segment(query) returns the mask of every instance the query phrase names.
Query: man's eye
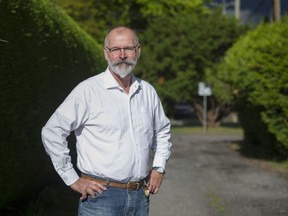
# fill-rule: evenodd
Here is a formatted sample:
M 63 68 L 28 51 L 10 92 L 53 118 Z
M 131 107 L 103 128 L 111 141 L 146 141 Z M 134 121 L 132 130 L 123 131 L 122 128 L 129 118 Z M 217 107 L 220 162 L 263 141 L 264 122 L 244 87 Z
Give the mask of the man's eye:
M 134 47 L 127 47 L 123 49 L 126 51 L 133 51 L 134 49 Z
M 118 54 L 123 50 L 124 52 L 128 53 L 132 53 L 134 52 L 136 47 L 133 47 L 129 46 L 131 47 L 127 47 L 121 48 L 115 47 L 110 49 L 107 47 L 111 53 Z
M 118 52 L 122 49 L 120 48 L 113 48 L 112 47 L 111 52 Z

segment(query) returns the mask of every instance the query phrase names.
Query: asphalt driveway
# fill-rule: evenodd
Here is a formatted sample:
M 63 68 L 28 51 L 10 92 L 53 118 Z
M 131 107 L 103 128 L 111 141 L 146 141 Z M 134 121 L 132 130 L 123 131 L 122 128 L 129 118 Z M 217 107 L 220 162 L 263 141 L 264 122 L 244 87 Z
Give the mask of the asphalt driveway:
M 288 178 L 286 173 L 278 172 L 262 166 L 258 163 L 243 157 L 229 147 L 231 143 L 243 140 L 241 135 L 231 135 L 227 136 L 219 135 L 189 135 L 173 134 L 173 154 L 167 166 L 167 173 L 160 192 L 156 195 L 150 197 L 151 201 L 150 216 L 241 216 L 288 216 Z

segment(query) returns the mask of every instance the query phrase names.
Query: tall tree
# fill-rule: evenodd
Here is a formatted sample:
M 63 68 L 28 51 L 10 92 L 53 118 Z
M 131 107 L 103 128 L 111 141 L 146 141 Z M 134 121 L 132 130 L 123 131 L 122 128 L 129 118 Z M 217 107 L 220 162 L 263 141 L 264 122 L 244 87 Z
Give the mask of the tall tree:
M 99 42 L 103 42 L 105 34 L 109 28 L 115 25 L 130 25 L 133 23 L 132 27 L 140 27 L 145 25 L 145 20 L 139 11 L 139 5 L 136 1 L 124 0 L 112 0 L 108 1 L 104 0 L 96 0 L 98 1 L 90 0 L 51 0 L 65 10 L 68 15 L 72 17 L 83 29 L 91 35 Z
M 179 0 L 157 0 L 159 1 L 151 0 L 137 0 L 135 1 L 141 5 L 140 11 L 143 15 L 145 17 L 156 17 L 166 15 L 174 15 L 179 13 L 186 14 L 190 13 L 190 12 L 194 11 L 195 8 L 198 7 L 203 4 L 203 0 L 191 0 L 187 1 Z
M 231 46 L 244 31 L 245 27 L 240 26 L 234 19 L 223 16 L 220 12 L 212 11 L 208 13 L 201 10 L 195 10 L 192 14 L 179 14 L 176 16 L 164 16 L 153 20 L 141 38 L 143 47 L 142 58 L 137 69 L 139 75 L 153 83 L 157 88 L 161 96 L 164 100 L 168 113 L 173 114 L 173 110 L 169 109 L 173 106 L 173 101 L 187 101 L 193 106 L 200 120 L 202 120 L 202 99 L 197 94 L 199 81 L 207 81 L 206 71 L 215 71 L 216 66 L 223 58 L 227 49 Z M 208 119 L 211 124 L 217 124 L 221 118 L 226 112 L 227 105 L 218 103 L 217 97 L 211 96 L 208 104 L 209 112 Z
M 184 13 L 188 13 L 201 4 L 203 0 L 191 0 L 187 1 L 177 0 L 163 0 L 159 1 L 151 0 L 108 0 L 110 1 L 102 0 L 50 0 L 52 1 L 64 9 L 75 21 L 79 23 L 82 28 L 93 36 L 97 41 L 102 42 L 104 36 L 107 30 L 112 26 L 121 24 L 124 25 L 128 25 L 133 28 L 141 30 L 146 29 L 147 21 L 166 14 L 172 15 L 178 12 Z

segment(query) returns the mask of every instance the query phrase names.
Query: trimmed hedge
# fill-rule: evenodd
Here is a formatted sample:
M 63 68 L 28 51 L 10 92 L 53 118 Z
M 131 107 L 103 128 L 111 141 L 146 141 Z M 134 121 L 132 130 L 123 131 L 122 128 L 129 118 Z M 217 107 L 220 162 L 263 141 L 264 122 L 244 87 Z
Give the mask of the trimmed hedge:
M 1 145 L 0 158 L 1 169 L 0 178 L 0 209 L 9 206 L 22 199 L 26 202 L 43 187 L 55 177 L 55 173 L 42 145 L 40 135 L 41 129 L 56 108 L 64 99 L 74 86 L 82 80 L 104 69 L 103 47 L 99 45 L 87 34 L 82 30 L 65 14 L 48 0 L 14 0 L 10 1 L 0 0 L 0 69 L 1 73 L 0 86 L 0 116 L 1 122 L 0 135 Z
M 246 140 L 252 144 L 259 144 L 264 146 L 271 151 L 275 151 L 285 156 L 288 156 L 288 29 L 287 18 L 283 22 L 268 24 L 262 24 L 254 30 L 250 32 L 233 46 L 228 52 L 223 67 L 218 72 L 218 77 L 230 87 L 230 95 L 233 97 L 240 116 L 240 120 L 244 128 L 245 136 Z

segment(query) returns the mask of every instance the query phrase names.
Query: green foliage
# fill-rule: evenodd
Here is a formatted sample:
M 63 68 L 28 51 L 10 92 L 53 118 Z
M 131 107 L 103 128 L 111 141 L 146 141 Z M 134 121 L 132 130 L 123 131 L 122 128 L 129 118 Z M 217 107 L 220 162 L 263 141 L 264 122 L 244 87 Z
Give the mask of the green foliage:
M 138 74 L 143 78 L 153 83 L 164 100 L 164 105 L 171 108 L 168 103 L 172 101 L 186 101 L 195 104 L 197 98 L 199 81 L 206 81 L 206 70 L 214 71 L 215 66 L 221 61 L 226 51 L 236 40 L 246 27 L 239 26 L 234 19 L 226 17 L 216 11 L 204 12 L 200 8 L 193 11 L 195 12 L 188 14 L 179 14 L 175 16 L 165 16 L 157 18 L 151 22 L 145 32 L 141 35 L 142 53 L 139 65 L 136 69 Z
M 135 1 L 141 5 L 140 13 L 141 12 L 145 18 L 150 16 L 155 17 L 166 15 L 175 15 L 180 13 L 184 13 L 188 14 L 189 12 L 193 12 L 195 8 L 203 4 L 203 0 L 191 0 L 187 1 L 179 0 L 137 0 Z
M 254 125 L 254 129 L 251 127 L 243 129 L 247 132 L 255 135 L 249 140 L 253 140 L 267 146 L 273 145 L 273 147 L 288 152 L 288 75 L 287 71 L 288 65 L 288 26 L 286 20 L 281 23 L 265 24 L 259 26 L 256 30 L 250 32 L 238 42 L 233 47 L 228 53 L 224 63 L 218 73 L 218 77 L 230 87 L 229 95 L 237 103 L 237 107 L 240 113 L 243 112 L 247 113 L 248 108 L 259 114 L 259 120 L 252 121 L 251 115 L 243 115 L 242 122 L 245 122 L 245 125 Z M 270 139 L 263 138 L 265 131 L 258 131 L 259 127 L 266 129 L 266 133 L 270 134 Z M 261 126 L 262 123 L 266 126 Z
M 42 127 L 56 107 L 79 81 L 103 69 L 102 54 L 102 48 L 97 44 L 66 15 L 47 0 L 16 0 L 10 1 L 0 0 L 0 69 L 1 73 L 0 86 L 0 115 L 1 123 L 0 134 L 1 144 L 0 162 L 1 166 L 0 183 L 1 196 L 0 201 L 0 209 L 22 197 L 27 201 L 33 194 L 53 177 L 51 165 L 47 159 L 41 142 L 40 135 Z
M 87 32 L 95 38 L 98 42 L 103 43 L 106 33 L 108 29 L 115 25 L 126 25 L 137 28 L 141 28 L 146 23 L 141 13 L 139 13 L 139 5 L 137 1 L 125 0 L 108 0 L 110 1 L 102 0 L 84 0 L 51 0 L 61 7 Z
M 174 15 L 178 13 L 190 13 L 194 11 L 195 7 L 201 5 L 203 0 L 191 0 L 187 1 L 179 0 L 128 0 L 96 0 L 50 0 L 56 3 L 61 7 L 84 29 L 96 39 L 97 41 L 102 43 L 107 30 L 116 25 L 126 25 L 139 30 L 145 30 L 148 20 L 165 15 Z

